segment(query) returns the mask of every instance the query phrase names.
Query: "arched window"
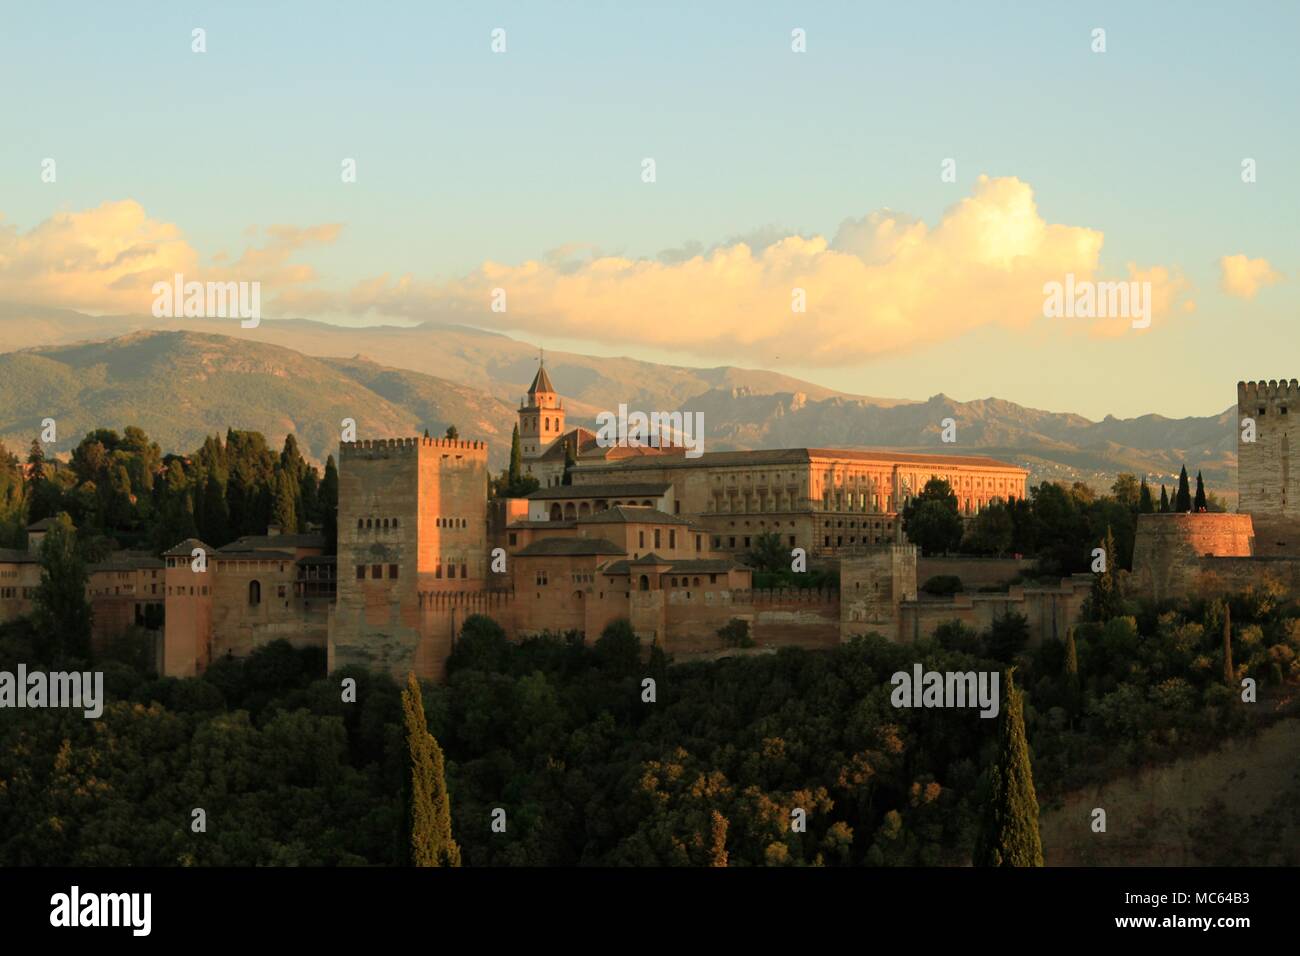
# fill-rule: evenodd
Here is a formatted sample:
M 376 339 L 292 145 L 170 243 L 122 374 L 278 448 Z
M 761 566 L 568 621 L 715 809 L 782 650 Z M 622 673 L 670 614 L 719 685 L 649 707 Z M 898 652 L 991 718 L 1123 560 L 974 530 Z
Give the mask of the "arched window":
M 639 583 L 639 589 L 642 591 L 649 591 L 649 581 L 648 576 L 644 574 L 640 576 Z
M 359 530 L 364 528 L 364 519 L 358 517 L 357 526 Z
M 560 504 L 556 503 L 551 506 L 550 513 L 550 519 L 554 521 L 562 520 L 562 509 Z
M 584 501 L 580 504 L 578 512 L 580 516 L 585 516 L 590 514 L 590 507 L 589 503 Z
M 576 516 L 576 512 L 574 504 L 571 502 L 567 502 L 564 507 L 564 518 L 567 520 L 573 520 Z
M 261 596 L 261 591 L 260 582 L 256 580 L 252 580 L 249 584 L 248 589 L 248 602 L 250 606 L 256 606 L 260 604 Z

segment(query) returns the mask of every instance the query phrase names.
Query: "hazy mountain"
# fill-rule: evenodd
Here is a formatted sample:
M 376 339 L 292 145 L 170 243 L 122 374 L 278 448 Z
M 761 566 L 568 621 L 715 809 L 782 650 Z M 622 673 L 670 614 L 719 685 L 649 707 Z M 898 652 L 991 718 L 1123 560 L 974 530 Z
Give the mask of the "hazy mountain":
M 224 434 L 228 427 L 262 431 L 276 448 L 290 431 L 296 433 L 305 453 L 321 461 L 337 448 L 343 418 L 355 418 L 359 437 L 401 437 L 429 432 L 441 437 L 448 424 L 456 424 L 462 436 L 488 439 L 495 467 L 505 465 L 515 412 L 505 403 L 463 386 L 415 373 L 386 369 L 364 361 L 323 361 L 281 347 L 227 337 L 186 332 L 141 332 L 104 342 L 0 354 L 0 439 L 22 455 L 47 416 L 58 424 L 56 452 L 69 452 L 91 428 L 139 425 L 167 451 L 194 451 L 208 434 Z
M 58 417 L 64 440 L 75 442 L 89 427 L 138 423 L 169 449 L 192 449 L 208 432 L 234 425 L 262 430 L 275 442 L 293 427 L 317 458 L 337 437 L 340 418 L 356 417 L 363 437 L 440 432 L 452 421 L 464 436 L 488 439 L 494 469 L 504 465 L 517 404 L 538 368 L 536 348 L 507 336 L 459 326 L 349 328 L 305 320 L 266 321 L 247 331 L 231 320 L 157 320 L 146 317 L 91 317 L 72 312 L 0 305 L 0 348 L 44 347 L 0 357 L 0 437 L 26 445 L 42 417 Z M 919 401 L 849 395 L 773 372 L 726 367 L 700 369 L 548 351 L 546 365 L 565 402 L 570 424 L 593 424 L 596 413 L 624 402 L 634 409 L 703 411 L 707 448 L 718 450 L 784 446 L 871 447 L 953 453 L 977 450 L 1028 466 L 1034 479 L 1081 480 L 1105 488 L 1121 470 L 1173 481 L 1184 462 L 1193 475 L 1201 468 L 1212 490 L 1229 494 L 1235 481 L 1234 410 L 1213 417 L 1170 419 L 1154 415 L 1097 422 L 1072 414 L 1032 409 L 994 398 L 961 403 L 942 395 Z M 56 347 L 60 341 L 99 340 L 131 329 L 135 333 L 113 341 Z M 956 421 L 956 443 L 939 440 L 945 417 Z M 157 333 L 159 326 L 219 334 Z

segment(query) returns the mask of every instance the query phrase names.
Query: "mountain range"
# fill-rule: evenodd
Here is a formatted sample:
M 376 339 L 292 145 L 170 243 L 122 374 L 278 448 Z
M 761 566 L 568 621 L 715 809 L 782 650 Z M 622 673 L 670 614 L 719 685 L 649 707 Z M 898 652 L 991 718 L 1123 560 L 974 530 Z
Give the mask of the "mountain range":
M 488 440 L 492 467 L 503 468 L 519 401 L 537 371 L 538 353 L 534 346 L 502 334 L 431 322 L 413 326 L 346 327 L 308 320 L 265 320 L 255 329 L 242 329 L 238 321 L 109 316 L 0 304 L 0 440 L 24 449 L 45 417 L 55 418 L 60 433 L 56 451 L 69 451 L 90 428 L 139 425 L 167 451 L 189 451 L 228 427 L 261 430 L 276 444 L 294 430 L 308 455 L 321 461 L 337 442 L 342 418 L 355 418 L 361 438 L 441 433 L 452 423 L 463 437 Z M 1193 475 L 1201 469 L 1211 490 L 1231 499 L 1235 482 L 1235 407 L 1215 416 L 1171 419 L 1156 415 L 1096 422 L 1075 414 L 1037 410 L 996 398 L 962 402 L 940 394 L 923 401 L 848 394 L 778 373 L 725 366 L 705 369 L 567 352 L 546 352 L 546 368 L 565 403 L 568 423 L 593 426 L 596 413 L 626 403 L 630 409 L 703 412 L 707 450 L 808 446 L 986 454 L 1024 465 L 1037 480 L 1083 481 L 1104 489 L 1121 470 L 1171 483 L 1184 463 Z M 956 443 L 941 441 L 946 418 L 955 422 Z

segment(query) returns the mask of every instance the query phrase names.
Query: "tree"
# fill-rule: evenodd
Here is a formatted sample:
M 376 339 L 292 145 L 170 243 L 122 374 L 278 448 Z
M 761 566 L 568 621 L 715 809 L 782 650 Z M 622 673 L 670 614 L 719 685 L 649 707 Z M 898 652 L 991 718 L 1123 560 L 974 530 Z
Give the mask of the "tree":
M 1117 579 L 1118 555 L 1110 526 L 1108 525 L 1102 544 L 1104 570 L 1095 572 L 1090 596 L 1088 600 L 1088 619 L 1092 621 L 1105 622 L 1122 614 L 1123 607 Z
M 1170 505 L 1167 490 L 1162 483 L 1161 490 L 1161 494 L 1159 506 L 1159 513 L 1164 514 L 1170 512 Z
M 790 550 L 783 547 L 779 532 L 765 532 L 755 537 L 753 546 L 745 555 L 745 562 L 758 571 L 775 572 L 789 569 L 791 565 Z
M 329 455 L 326 461 L 324 475 L 320 484 L 319 504 L 322 521 L 322 530 L 325 540 L 325 553 L 330 555 L 337 554 L 339 476 L 333 456 Z
M 290 534 L 297 532 L 298 522 L 296 505 L 297 491 L 300 486 L 289 471 L 281 470 L 276 479 L 275 495 L 271 515 L 271 523 L 278 525 L 282 532 Z
M 34 596 L 32 620 L 38 633 L 69 657 L 84 660 L 89 658 L 93 612 L 86 594 L 88 574 L 78 550 L 76 530 L 67 514 L 61 512 L 49 526 L 41 545 L 41 579 Z
M 1196 490 L 1193 509 L 1196 513 L 1207 512 L 1207 499 L 1201 472 L 1198 470 L 1196 482 Z
M 510 488 L 515 488 L 522 476 L 522 457 L 518 424 L 516 423 L 513 428 L 508 470 L 508 483 Z
M 1223 663 L 1225 684 L 1229 687 L 1235 686 L 1235 673 L 1232 656 L 1231 617 L 1231 607 L 1229 602 L 1225 601 L 1224 606 L 1222 638 L 1223 642 Z
M 1015 528 L 1011 509 L 1004 502 L 994 499 L 972 520 L 962 543 L 962 550 L 973 553 L 1002 555 L 1012 547 Z
M 1077 694 L 1079 687 L 1079 672 L 1075 631 L 1075 626 L 1069 626 L 1067 630 L 1064 664 L 1067 684 L 1072 694 Z
M 1184 464 L 1180 471 L 1179 482 L 1173 510 L 1181 515 L 1192 511 L 1192 501 L 1187 470 Z
M 1014 684 L 1014 666 L 1005 672 L 1004 706 L 1000 716 L 998 754 L 989 774 L 987 801 L 983 809 L 974 849 L 973 864 L 977 866 L 1044 866 L 1038 820 L 1038 806 L 1023 719 L 1023 694 Z
M 711 813 L 711 828 L 709 862 L 709 867 L 728 867 L 728 854 L 725 847 L 728 827 L 728 820 L 715 808 Z
M 1134 510 L 1138 507 L 1141 487 L 1136 476 L 1130 473 L 1119 473 L 1111 489 L 1112 494 L 1119 503 Z
M 230 530 L 230 518 L 225 488 L 215 471 L 209 471 L 204 485 L 202 497 L 202 508 L 198 516 L 198 524 L 203 540 L 214 547 L 219 547 L 228 543 L 232 538 Z
M 411 864 L 418 867 L 461 866 L 460 850 L 453 838 L 451 830 L 450 800 L 445 781 L 443 753 L 435 738 L 429 733 L 419 683 L 411 671 L 402 695 L 405 730 L 410 766 L 410 780 L 407 803 L 410 832 Z
M 1138 511 L 1142 514 L 1150 514 L 1154 512 L 1155 508 L 1151 492 L 1145 478 L 1143 478 L 1140 485 Z
M 948 552 L 955 549 L 960 543 L 964 528 L 959 512 L 957 497 L 946 480 L 931 477 L 927 482 L 922 492 L 907 503 L 903 509 L 904 529 L 909 539 L 928 555 Z
M 453 424 L 448 426 L 445 433 L 445 439 L 450 440 L 459 440 L 459 435 L 457 427 Z
M 574 442 L 564 438 L 564 471 L 562 479 L 562 484 L 567 486 L 572 484 L 572 472 L 576 465 L 576 459 L 573 446 Z
M 61 496 L 58 488 L 45 473 L 46 461 L 39 438 L 33 438 L 27 459 L 28 483 L 26 495 L 27 505 L 27 522 L 33 523 L 59 513 L 61 509 Z

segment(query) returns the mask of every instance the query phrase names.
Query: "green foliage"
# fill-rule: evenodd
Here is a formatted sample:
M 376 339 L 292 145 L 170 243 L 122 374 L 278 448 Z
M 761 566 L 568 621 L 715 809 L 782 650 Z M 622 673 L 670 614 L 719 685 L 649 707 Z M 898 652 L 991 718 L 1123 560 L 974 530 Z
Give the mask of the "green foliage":
M 780 534 L 775 532 L 766 532 L 754 537 L 752 547 L 745 555 L 744 562 L 757 571 L 777 573 L 790 570 L 792 561 L 791 550 L 783 545 Z
M 1189 484 L 1188 474 L 1185 465 L 1181 467 L 1177 491 L 1172 510 L 1176 513 L 1188 513 L 1192 511 L 1193 504 Z
M 1043 859 L 1038 817 L 1038 805 L 1023 717 L 1023 693 L 1014 686 L 1014 667 L 1004 673 L 997 755 L 989 773 L 987 802 L 983 808 L 972 861 L 977 866 L 1043 866 Z
M 1206 492 L 1201 472 L 1199 470 L 1197 476 L 1195 499 L 1193 503 L 1193 510 L 1198 513 L 1208 511 L 1208 506 Z
M 410 765 L 406 799 L 410 829 L 410 862 L 414 867 L 461 866 L 460 849 L 452 837 L 450 803 L 445 780 L 443 754 L 435 738 L 429 733 L 420 686 L 414 674 L 410 673 L 402 696 L 405 736 Z
M 956 549 L 962 539 L 964 528 L 959 512 L 957 497 L 946 480 L 931 477 L 920 493 L 907 502 L 903 510 L 904 529 L 909 539 L 927 555 L 946 553 Z
M 1155 508 L 1150 488 L 1143 477 L 1140 487 L 1138 510 L 1140 514 L 1150 514 L 1154 512 Z
M 996 499 L 991 502 L 972 519 L 961 542 L 961 550 L 967 553 L 994 555 L 1002 556 L 1014 546 L 1016 529 L 1014 513 L 1014 506 Z
M 939 596 L 946 596 L 958 593 L 963 591 L 963 585 L 960 577 L 953 575 L 936 575 L 928 579 L 921 585 L 920 590 L 928 594 Z
M 747 648 L 755 646 L 755 642 L 750 634 L 748 621 L 733 617 L 729 622 L 718 629 L 717 633 L 727 647 Z
M 38 634 L 44 635 L 61 653 L 63 657 L 73 660 L 89 659 L 92 622 L 92 609 L 86 594 L 88 575 L 77 545 L 77 535 L 68 514 L 58 515 L 48 528 L 41 546 L 41 578 L 34 595 L 32 620 Z

